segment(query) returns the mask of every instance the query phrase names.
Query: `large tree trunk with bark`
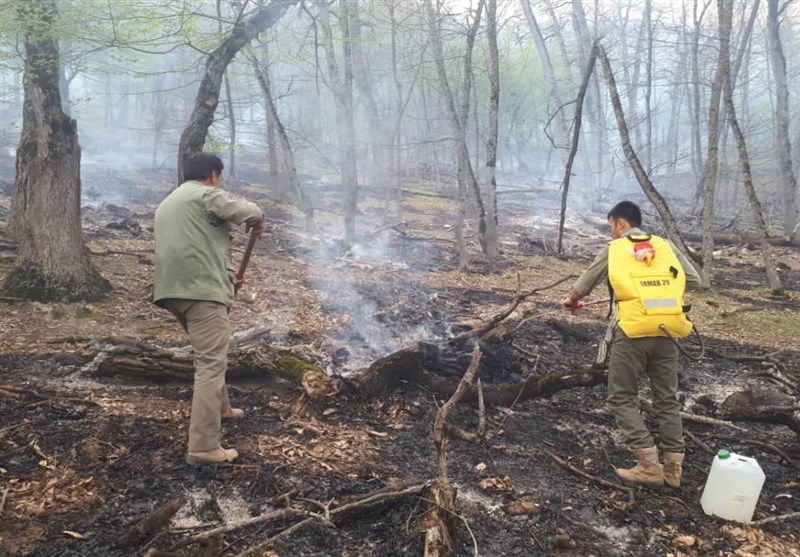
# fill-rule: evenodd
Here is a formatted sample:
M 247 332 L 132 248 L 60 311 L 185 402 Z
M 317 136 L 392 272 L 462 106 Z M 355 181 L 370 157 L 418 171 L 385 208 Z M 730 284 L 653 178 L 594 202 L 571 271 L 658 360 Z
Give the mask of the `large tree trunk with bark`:
M 180 138 L 178 161 L 178 172 L 179 184 L 184 181 L 184 163 L 187 157 L 203 151 L 208 131 L 212 124 L 219 100 L 223 77 L 228 66 L 238 52 L 257 35 L 275 24 L 290 6 L 296 3 L 296 0 L 271 0 L 268 5 L 258 8 L 249 18 L 238 20 L 219 46 L 209 53 L 204 73 L 199 86 L 194 108 L 189 121 Z
M 110 289 L 110 284 L 100 276 L 89 259 L 81 229 L 81 212 L 80 151 L 76 122 L 63 112 L 59 88 L 59 60 L 58 43 L 51 34 L 58 14 L 54 0 L 31 0 L 19 3 L 19 18 L 25 30 L 25 51 L 23 125 L 16 161 L 16 178 L 11 204 L 9 231 L 18 244 L 18 254 L 14 266 L 5 278 L 4 291 L 7 296 L 44 301 L 68 301 L 97 299 Z
M 775 118 L 775 137 L 778 155 L 783 196 L 784 214 L 784 235 L 788 236 L 792 234 L 798 223 L 797 192 L 797 184 L 793 171 L 789 130 L 789 92 L 787 81 L 786 59 L 783 50 L 780 34 L 778 0 L 768 0 L 768 20 L 769 50 L 776 91 Z M 784 7 L 789 3 L 785 2 Z

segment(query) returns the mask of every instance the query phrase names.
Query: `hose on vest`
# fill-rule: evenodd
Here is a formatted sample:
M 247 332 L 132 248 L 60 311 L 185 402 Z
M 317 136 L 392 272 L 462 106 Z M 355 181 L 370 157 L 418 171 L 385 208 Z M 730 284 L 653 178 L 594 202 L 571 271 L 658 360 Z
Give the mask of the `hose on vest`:
M 703 357 L 705 349 L 704 342 L 695 325 L 693 324 L 692 329 L 697 339 L 700 349 L 699 354 L 695 356 L 691 355 L 685 351 L 676 338 L 671 335 L 666 326 L 662 324 L 658 328 L 664 332 L 669 339 L 673 342 L 681 353 L 689 359 L 694 361 L 698 361 Z

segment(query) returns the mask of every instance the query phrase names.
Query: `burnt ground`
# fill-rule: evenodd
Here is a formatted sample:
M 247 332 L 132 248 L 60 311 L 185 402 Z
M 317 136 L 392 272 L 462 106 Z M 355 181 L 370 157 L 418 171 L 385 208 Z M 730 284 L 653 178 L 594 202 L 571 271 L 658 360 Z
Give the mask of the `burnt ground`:
M 364 400 L 345 387 L 302 417 L 291 413 L 300 389 L 275 377 L 232 384 L 232 400 L 247 411 L 247 420 L 224 425 L 224 441 L 241 452 L 239 467 L 194 470 L 183 463 L 192 386 L 175 382 L 147 383 L 124 377 L 95 377 L 83 367 L 93 358 L 92 339 L 123 334 L 172 347 L 186 341 L 167 315 L 148 304 L 152 265 L 151 211 L 165 190 L 139 184 L 127 202 L 85 207 L 85 232 L 95 263 L 116 288 L 108 300 L 93 304 L 31 304 L 5 300 L 0 325 L 0 554 L 14 556 L 129 556 L 170 550 L 179 555 L 200 555 L 201 546 L 175 547 L 187 535 L 282 508 L 288 501 L 318 513 L 369 493 L 427 483 L 438 476 L 431 426 L 441 401 L 422 385 L 404 384 L 385 398 Z M 458 555 L 609 555 L 800 555 L 800 521 L 781 521 L 753 529 L 706 516 L 698 504 L 714 450 L 725 448 L 757 458 L 767 477 L 754 519 L 797 512 L 800 447 L 796 434 L 785 426 L 739 422 L 727 427 L 688 423 L 687 458 L 681 489 L 634 488 L 635 505 L 629 509 L 628 493 L 576 475 L 556 465 L 548 451 L 594 477 L 615 483 L 614 468 L 631 462 L 605 405 L 603 386 L 565 390 L 550 397 L 487 408 L 489 439 L 477 444 L 455 439 L 448 444 L 449 476 L 458 489 Z M 526 197 L 504 196 L 503 255 L 494 266 L 476 256 L 469 270 L 459 271 L 447 215 L 453 213 L 447 199 L 405 193 L 402 215 L 386 223 L 380 192 L 367 190 L 359 223 L 369 240 L 350 248 L 339 243 L 341 221 L 332 193 L 321 190 L 318 233 L 303 233 L 292 209 L 264 190 L 242 186 L 243 193 L 266 204 L 271 232 L 258 246 L 232 318 L 236 331 L 266 326 L 270 343 L 292 348 L 332 373 L 353 379 L 375 359 L 410 343 L 435 342 L 494 315 L 512 301 L 518 289 L 541 287 L 584 267 L 604 240 L 601 233 L 570 220 L 567 257 L 552 256 L 552 217 L 531 219 Z M 687 412 L 720 419 L 720 406 L 729 394 L 751 383 L 797 397 L 800 378 L 799 255 L 793 248 L 776 248 L 787 296 L 771 298 L 755 251 L 734 245 L 720 250 L 715 291 L 692 294 L 696 322 L 714 353 L 697 362 L 684 360 L 680 388 Z M 529 298 L 508 322 L 531 318 L 498 345 L 479 373 L 485 383 L 520 383 L 530 376 L 589 367 L 605 327 L 606 305 L 597 304 L 572 317 L 557 310 L 570 281 Z M 287 536 L 256 555 L 351 556 L 423 555 L 420 531 L 424 501 L 409 497 L 376 505 L 325 524 L 321 520 Z M 178 495 L 186 501 L 167 528 L 128 548 L 114 547 L 119 537 L 156 507 Z M 298 522 L 286 519 L 226 533 L 209 555 L 235 555 Z M 474 432 L 477 422 L 476 408 L 461 403 L 449 421 Z M 537 197 L 537 207 L 551 214 L 558 198 Z M 10 265 L 13 247 L 3 238 L 0 265 Z M 529 502 L 529 514 L 509 514 L 511 502 Z

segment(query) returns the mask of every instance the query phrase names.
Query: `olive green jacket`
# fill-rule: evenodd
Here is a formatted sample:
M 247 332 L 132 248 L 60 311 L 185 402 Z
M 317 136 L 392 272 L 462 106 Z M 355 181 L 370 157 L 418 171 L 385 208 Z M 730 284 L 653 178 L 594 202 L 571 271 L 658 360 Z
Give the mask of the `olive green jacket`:
M 263 218 L 262 212 L 257 205 L 216 187 L 208 186 L 196 181 L 186 181 L 161 202 L 155 213 L 154 229 L 155 235 L 155 260 L 154 303 L 163 306 L 162 300 L 173 298 L 220 302 L 230 308 L 234 294 L 234 270 L 230 261 L 230 224 L 256 226 Z

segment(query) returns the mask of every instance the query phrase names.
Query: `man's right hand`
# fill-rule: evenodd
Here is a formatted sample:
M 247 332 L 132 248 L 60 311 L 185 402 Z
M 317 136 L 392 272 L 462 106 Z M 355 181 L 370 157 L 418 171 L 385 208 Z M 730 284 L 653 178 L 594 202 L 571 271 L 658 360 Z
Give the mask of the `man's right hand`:
M 566 311 L 574 312 L 582 308 L 584 304 L 578 300 L 573 299 L 572 297 L 568 297 L 561 302 Z
M 247 232 L 251 231 L 255 234 L 258 239 L 262 238 L 265 232 L 265 223 L 263 220 L 256 225 L 252 227 L 247 227 Z

